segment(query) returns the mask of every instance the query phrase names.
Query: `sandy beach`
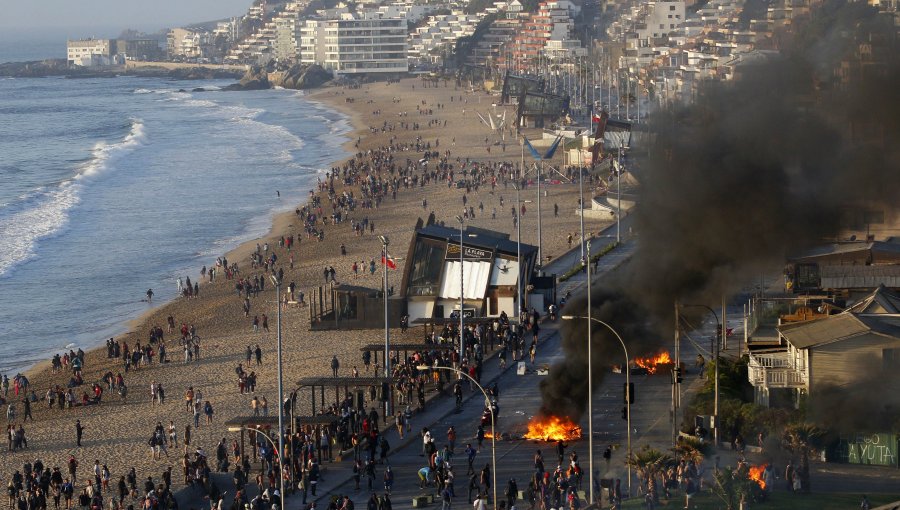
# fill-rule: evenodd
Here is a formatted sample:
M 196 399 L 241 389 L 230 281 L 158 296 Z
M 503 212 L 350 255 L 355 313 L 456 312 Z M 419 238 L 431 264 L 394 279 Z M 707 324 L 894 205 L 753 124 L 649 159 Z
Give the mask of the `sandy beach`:
M 24 423 L 29 448 L 1 454 L 0 473 L 5 480 L 25 463 L 41 459 L 46 466 L 64 468 L 70 455 L 75 455 L 85 475 L 96 460 L 109 467 L 114 481 L 134 466 L 140 479 L 159 476 L 170 465 L 179 473 L 181 449 L 170 450 L 168 459 L 152 460 L 147 442 L 157 421 L 166 426 L 173 420 L 180 437 L 193 416 L 185 410 L 183 395 L 188 386 L 201 391 L 214 408 L 214 422 L 193 431 L 193 443 L 211 452 L 220 438 L 235 438 L 223 425 L 226 419 L 250 415 L 251 394 L 239 394 L 235 366 L 245 362 L 245 348 L 261 346 L 263 364 L 244 367 L 258 375 L 257 396 L 268 398 L 270 414 L 277 414 L 276 365 L 276 297 L 269 282 L 257 298 L 251 298 L 250 318 L 246 318 L 233 281 L 220 274 L 212 284 L 197 269 L 188 277 L 200 283 L 199 298 L 180 298 L 149 310 L 129 324 L 129 332 L 116 339 L 131 346 L 147 343 L 151 327 L 163 328 L 170 363 L 156 363 L 125 373 L 121 359 L 107 359 L 105 347 L 87 352 L 83 378 L 87 384 L 76 389 L 77 398 L 106 373 L 122 374 L 129 390 L 126 404 L 112 391 L 105 392 L 102 404 L 66 409 L 48 409 L 44 397 L 49 387 L 67 384 L 71 372 L 51 373 L 48 362 L 34 368 L 27 375 L 40 401 L 32 404 L 34 419 Z M 322 242 L 307 236 L 301 219 L 291 211 L 275 217 L 268 236 L 245 243 L 223 256 L 239 265 L 243 278 L 263 274 L 263 268 L 251 269 L 250 256 L 258 244 L 268 244 L 268 253 L 276 252 L 285 283 L 294 282 L 308 297 L 323 281 L 322 268 L 333 265 L 338 282 L 377 288 L 381 286 L 380 234 L 391 238 L 391 255 L 405 257 L 417 219 L 425 220 L 432 211 L 439 222 L 455 223 L 454 216 L 463 212 L 463 195 L 476 214 L 469 225 L 515 234 L 511 214 L 516 192 L 499 181 L 494 192 L 489 185 L 470 190 L 448 187 L 446 181 L 398 189 L 395 200 L 389 193 L 376 208 L 357 208 L 342 223 L 317 226 L 325 232 Z M 394 84 L 372 83 L 357 89 L 325 88 L 307 96 L 348 114 L 354 129 L 345 148 L 366 162 L 365 152 L 393 145 L 430 144 L 432 151 L 449 152 L 455 166 L 469 161 L 518 163 L 522 152 L 514 134 L 506 133 L 506 145 L 490 145 L 501 137 L 482 124 L 475 112 L 487 114 L 498 97 L 454 87 L 453 81 L 427 89 L 419 79 L 410 78 Z M 383 330 L 310 332 L 308 309 L 291 307 L 283 313 L 285 389 L 287 395 L 302 376 L 327 375 L 332 354 L 341 360 L 341 372 L 347 376 L 355 364 L 364 375 L 360 346 L 383 341 Z M 579 224 L 577 213 L 578 185 L 566 183 L 547 185 L 542 200 L 544 256 L 557 257 L 568 249 L 567 237 L 573 233 L 576 247 Z M 177 330 L 182 324 L 192 325 L 201 339 L 201 360 L 184 364 Z M 537 245 L 537 203 L 527 203 L 522 225 L 522 242 Z M 422 342 L 422 329 L 411 328 L 404 336 L 399 329 L 391 332 L 394 342 Z M 396 163 L 418 162 L 423 151 L 393 151 Z M 150 385 L 161 382 L 167 397 L 162 405 L 151 404 Z M 377 271 L 353 276 L 352 263 L 375 260 Z M 355 236 L 350 222 L 366 219 L 375 225 L 374 231 Z M 251 318 L 267 314 L 269 331 L 253 332 Z M 75 419 L 85 427 L 83 447 L 75 447 Z M 335 183 L 335 193 L 352 192 L 359 198 L 360 186 Z M 18 414 L 12 424 L 22 424 L 23 405 L 10 389 L 9 398 L 16 402 Z M 585 219 L 585 232 L 597 232 L 607 223 Z M 291 252 L 279 245 L 279 238 L 292 235 L 297 239 Z M 536 187 L 522 191 L 522 199 L 536 202 Z M 174 317 L 176 331 L 167 331 L 168 316 Z M 399 289 L 400 270 L 390 275 Z M 561 150 L 551 165 L 562 166 Z M 528 130 L 528 138 L 539 138 L 539 131 Z M 507 107 L 507 119 L 514 118 L 514 107 Z M 137 296 L 147 289 L 133 289 Z M 323 206 L 326 217 L 331 207 Z

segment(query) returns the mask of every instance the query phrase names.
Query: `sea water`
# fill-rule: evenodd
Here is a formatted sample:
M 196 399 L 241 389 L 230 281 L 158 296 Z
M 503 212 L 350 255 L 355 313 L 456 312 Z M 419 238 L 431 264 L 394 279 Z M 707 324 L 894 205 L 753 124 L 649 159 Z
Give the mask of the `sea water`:
M 28 79 L 0 79 L 0 373 L 13 374 L 70 346 L 89 348 L 124 330 L 126 322 L 176 294 L 176 278 L 199 279 L 199 269 L 238 244 L 268 232 L 273 215 L 301 203 L 333 161 L 346 154 L 341 147 L 349 130 L 346 117 L 291 90 L 225 92 L 220 90 L 228 81 L 190 82 L 131 77 L 87 79 L 44 78 Z M 154 290 L 153 306 L 142 300 L 149 288 Z

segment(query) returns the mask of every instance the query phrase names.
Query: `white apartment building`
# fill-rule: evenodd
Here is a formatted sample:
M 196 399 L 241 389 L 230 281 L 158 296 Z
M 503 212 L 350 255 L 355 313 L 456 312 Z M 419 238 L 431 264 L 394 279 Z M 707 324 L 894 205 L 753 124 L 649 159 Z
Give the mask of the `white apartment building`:
M 326 22 L 322 20 L 307 20 L 300 23 L 300 44 L 299 51 L 301 63 L 305 65 L 316 64 L 324 64 L 325 58 L 325 26 Z
M 298 59 L 301 43 L 301 37 L 299 13 L 292 12 L 278 17 L 274 19 L 275 31 L 275 35 L 273 47 L 273 54 L 276 59 L 280 61 L 290 61 Z
M 482 16 L 475 14 L 468 15 L 460 11 L 455 11 L 449 14 L 430 16 L 425 25 L 416 29 L 409 37 L 409 57 L 411 65 L 428 64 L 438 65 L 442 63 L 443 58 L 454 50 L 456 42 L 459 38 L 472 35 Z
M 346 14 L 341 19 L 325 20 L 324 25 L 325 47 L 324 59 L 321 63 L 336 75 L 371 73 L 395 73 L 408 71 L 407 52 L 407 22 L 405 18 L 379 18 L 373 11 L 359 15 Z
M 650 4 L 652 10 L 646 17 L 642 26 L 637 27 L 636 31 L 639 39 L 645 40 L 661 38 L 667 37 L 669 33 L 677 31 L 681 26 L 685 19 L 685 4 L 684 0 L 666 0 L 664 1 L 654 2 Z
M 71 40 L 67 41 L 67 59 L 68 65 L 87 67 L 107 66 L 115 63 L 113 58 L 116 53 L 116 44 L 115 40 L 107 39 L 91 39 Z
M 182 57 L 185 59 L 196 59 L 208 57 L 213 39 L 211 32 L 183 29 L 185 28 L 174 28 L 169 30 L 167 37 L 167 51 L 169 58 L 178 57 Z

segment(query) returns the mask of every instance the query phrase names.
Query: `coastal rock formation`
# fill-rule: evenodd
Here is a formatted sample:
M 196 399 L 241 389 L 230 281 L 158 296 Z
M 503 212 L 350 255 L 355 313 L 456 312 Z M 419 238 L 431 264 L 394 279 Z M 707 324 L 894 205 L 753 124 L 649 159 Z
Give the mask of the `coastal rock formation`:
M 0 64 L 0 76 L 11 77 L 35 77 L 58 76 L 73 74 L 73 71 L 77 72 L 77 70 L 70 70 L 67 66 L 66 60 L 62 59 L 47 59 L 49 60 L 24 62 L 9 62 Z
M 281 86 L 288 89 L 309 89 L 319 87 L 332 79 L 331 73 L 319 65 L 314 64 L 309 66 L 295 65 L 280 75 L 279 79 L 274 81 L 274 85 Z
M 255 66 L 247 71 L 238 83 L 227 86 L 222 90 L 259 90 L 278 86 L 288 89 L 312 89 L 323 85 L 332 79 L 331 73 L 319 65 L 304 66 L 297 64 L 284 71 L 268 72 L 263 67 Z
M 226 69 L 219 69 L 207 67 L 196 67 L 171 69 L 167 67 L 163 63 L 135 68 L 125 68 L 121 66 L 101 67 L 90 68 L 77 66 L 68 66 L 66 59 L 49 59 L 41 61 L 17 62 L 0 63 L 0 76 L 9 77 L 29 78 L 55 76 L 64 76 L 73 78 L 86 77 L 112 77 L 123 74 L 146 77 L 159 77 L 180 80 L 198 80 L 238 78 L 242 72 Z
M 272 86 L 268 78 L 268 74 L 264 67 L 257 66 L 253 66 L 243 76 L 238 83 L 227 86 L 223 90 L 229 91 L 240 90 L 259 90 L 271 88 Z

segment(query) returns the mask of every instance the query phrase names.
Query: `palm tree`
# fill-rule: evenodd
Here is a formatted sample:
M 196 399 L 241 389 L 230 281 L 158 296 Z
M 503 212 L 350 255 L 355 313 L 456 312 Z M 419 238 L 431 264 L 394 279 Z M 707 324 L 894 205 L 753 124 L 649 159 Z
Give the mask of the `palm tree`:
M 654 502 L 658 502 L 659 498 L 658 483 L 658 479 L 665 469 L 675 463 L 674 458 L 667 454 L 661 452 L 652 448 L 648 445 L 644 445 L 640 450 L 629 455 L 627 459 L 627 464 L 635 468 L 642 487 L 650 494 Z
M 809 463 L 809 456 L 819 451 L 823 446 L 822 441 L 825 437 L 826 431 L 813 424 L 805 423 L 795 423 L 787 426 L 782 434 L 782 444 L 784 448 L 800 456 L 796 472 L 800 479 L 801 487 L 801 491 L 806 492 L 810 492 Z
M 704 460 L 705 456 L 704 452 L 705 446 L 702 440 L 692 437 L 680 437 L 677 444 L 672 450 L 676 457 L 684 460 L 690 463 L 699 464 Z

